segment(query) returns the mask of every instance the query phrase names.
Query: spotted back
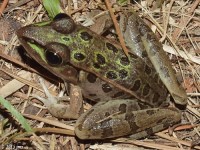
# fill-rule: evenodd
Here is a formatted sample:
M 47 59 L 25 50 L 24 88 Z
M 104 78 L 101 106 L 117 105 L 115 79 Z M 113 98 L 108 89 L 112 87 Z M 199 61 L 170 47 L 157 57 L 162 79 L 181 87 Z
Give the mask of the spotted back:
M 61 18 L 53 20 L 52 22 L 40 23 L 24 27 L 18 30 L 17 34 L 21 42 L 31 56 L 43 66 L 57 76 L 64 80 L 81 86 L 83 90 L 84 96 L 96 101 L 120 98 L 135 97 L 155 107 L 162 104 L 166 98 L 167 92 L 166 88 L 162 83 L 150 61 L 146 61 L 134 54 L 129 52 L 129 56 L 127 57 L 119 45 L 107 39 L 96 34 L 87 28 L 80 25 L 76 25 L 70 17 L 61 16 Z
M 136 55 L 132 53 L 129 53 L 129 57 L 126 56 L 118 45 L 104 38 L 97 35 L 88 29 L 81 26 L 77 26 L 76 31 L 69 35 L 73 42 L 68 46 L 72 48 L 71 49 L 70 58 L 71 58 L 70 62 L 72 65 L 85 71 L 85 74 L 80 77 L 79 83 L 83 90 L 84 95 L 95 101 L 112 99 L 121 98 L 129 98 L 133 96 L 154 106 L 161 105 L 163 101 L 166 97 L 167 91 L 165 87 L 162 83 L 151 63 L 146 63 L 140 58 Z

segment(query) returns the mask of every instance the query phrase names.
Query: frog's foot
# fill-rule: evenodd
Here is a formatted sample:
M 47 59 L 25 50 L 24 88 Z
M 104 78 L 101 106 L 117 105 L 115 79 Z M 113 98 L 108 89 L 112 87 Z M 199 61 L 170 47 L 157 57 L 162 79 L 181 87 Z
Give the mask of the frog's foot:
M 59 103 L 59 98 L 57 98 L 51 95 L 44 83 L 45 82 L 41 79 L 43 78 L 39 78 L 39 81 L 47 97 L 47 99 L 46 99 L 34 94 L 32 96 L 36 98 L 42 102 L 43 102 L 43 103 L 48 109 L 50 113 L 54 116 L 58 118 L 67 118 L 76 119 L 80 116 L 78 114 L 71 110 L 69 105 L 59 104 L 58 101 Z M 60 96 L 63 94 L 59 94 Z M 68 96 L 68 100 L 70 99 Z M 61 93 L 63 93 L 62 91 Z
M 77 120 L 75 128 L 75 132 L 77 136 L 81 139 L 97 139 L 114 138 L 127 135 L 132 135 L 132 137 L 138 139 L 162 130 L 180 121 L 181 117 L 181 114 L 179 110 L 175 108 L 152 108 L 148 105 L 141 102 L 136 99 L 135 100 L 131 99 L 125 100 L 116 100 L 101 102 L 97 104 L 85 113 Z

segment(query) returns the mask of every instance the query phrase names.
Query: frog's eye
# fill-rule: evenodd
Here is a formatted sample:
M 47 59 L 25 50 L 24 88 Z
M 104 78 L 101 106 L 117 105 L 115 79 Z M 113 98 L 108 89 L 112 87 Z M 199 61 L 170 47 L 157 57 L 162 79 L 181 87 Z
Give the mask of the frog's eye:
M 69 33 L 73 32 L 76 26 L 76 25 L 72 19 L 71 17 L 66 14 L 62 13 L 59 14 L 54 17 L 52 24 L 51 22 L 51 24 L 52 28 L 58 32 L 65 34 L 69 34 Z
M 57 55 L 59 54 L 52 51 L 48 51 L 50 50 L 46 51 L 45 55 L 46 53 L 46 58 L 49 64 L 53 66 L 56 66 L 61 64 L 62 62 L 62 57 L 61 59 L 60 55 Z
M 53 43 L 49 43 L 44 47 L 46 47 L 45 52 L 45 56 L 48 64 L 55 67 L 58 66 L 64 65 L 70 61 L 70 51 L 68 47 L 63 44 L 57 43 L 51 42 Z

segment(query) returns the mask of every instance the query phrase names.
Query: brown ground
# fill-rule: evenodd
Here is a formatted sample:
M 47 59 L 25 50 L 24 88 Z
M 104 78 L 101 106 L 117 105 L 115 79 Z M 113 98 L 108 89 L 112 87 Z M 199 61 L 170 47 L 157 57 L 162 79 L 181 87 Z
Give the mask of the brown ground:
M 48 20 L 48 17 L 44 9 L 38 0 L 31 1 L 29 0 L 17 0 L 15 1 L 10 1 L 6 7 L 0 20 L 0 49 L 0 57 L 1 67 L 0 76 L 0 95 L 6 98 L 17 110 L 23 114 L 32 114 L 32 116 L 26 117 L 29 123 L 37 132 L 33 134 L 19 136 L 23 131 L 20 124 L 2 107 L 1 110 L 2 114 L 9 119 L 8 123 L 4 127 L 0 121 L 0 144 L 0 149 L 9 149 L 9 147 L 19 148 L 19 146 L 23 149 L 74 149 L 72 150 L 81 149 L 139 149 L 150 148 L 171 150 L 182 149 L 200 149 L 199 143 L 200 139 L 199 127 L 200 109 L 200 56 L 200 0 L 192 0 L 188 1 L 180 0 L 168 0 L 160 6 L 158 5 L 159 1 L 152 0 L 148 2 L 144 1 L 127 5 L 126 8 L 134 8 L 156 32 L 156 34 L 159 38 L 168 54 L 179 79 L 186 90 L 188 97 L 188 104 L 186 109 L 183 113 L 182 120 L 182 124 L 177 127 L 170 137 L 167 131 L 160 132 L 143 140 L 130 140 L 126 138 L 113 140 L 114 141 L 106 140 L 104 142 L 88 141 L 80 141 L 73 137 L 73 121 L 59 120 L 51 116 L 39 100 L 30 98 L 30 94 L 34 93 L 40 95 L 44 95 L 38 82 L 38 70 L 39 66 L 35 66 L 35 64 L 30 64 L 30 59 L 18 53 L 16 46 L 20 45 L 14 32 L 21 25 L 29 24 L 43 20 Z M 104 24 L 108 17 L 102 18 L 102 16 L 108 11 L 105 3 L 99 0 L 86 0 L 70 1 L 63 1 L 62 6 L 66 13 L 71 14 L 75 22 L 82 23 L 94 30 L 99 29 L 95 32 L 101 33 L 106 27 Z M 46 78 L 45 84 L 50 87 L 52 92 L 56 95 L 60 87 L 56 82 Z M 122 7 L 113 5 L 117 16 Z M 84 107 L 86 110 L 91 105 L 86 103 Z M 25 78 L 25 80 L 21 80 L 18 78 Z M 95 24 L 90 24 L 92 20 Z M 106 38 L 110 38 L 109 34 Z M 177 51 L 178 55 L 174 55 Z

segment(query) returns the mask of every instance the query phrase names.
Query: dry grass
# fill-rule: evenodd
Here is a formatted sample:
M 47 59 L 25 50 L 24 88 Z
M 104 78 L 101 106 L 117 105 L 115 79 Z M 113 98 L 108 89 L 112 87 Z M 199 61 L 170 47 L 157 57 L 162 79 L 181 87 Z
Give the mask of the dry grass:
M 80 141 L 73 137 L 73 122 L 64 120 L 59 120 L 51 116 L 48 112 L 37 99 L 30 99 L 31 92 L 42 96 L 43 92 L 40 86 L 37 78 L 39 74 L 36 65 L 33 70 L 29 65 L 24 64 L 16 50 L 16 46 L 20 46 L 13 31 L 19 28 L 19 23 L 25 25 L 48 19 L 47 15 L 39 1 L 22 0 L 20 1 L 10 1 L 3 13 L 3 17 L 0 21 L 0 36 L 0 60 L 1 64 L 0 81 L 0 95 L 7 98 L 13 106 L 19 110 L 23 114 L 27 113 L 33 115 L 25 115 L 31 125 L 37 133 L 19 137 L 19 131 L 20 125 L 2 109 L 1 110 L 9 119 L 10 124 L 3 129 L 1 129 L 2 133 L 0 139 L 1 144 L 0 149 L 10 146 L 22 146 L 23 148 L 34 149 L 74 149 L 132 149 L 137 145 L 136 149 L 143 148 L 169 149 L 173 150 L 180 149 L 200 149 L 199 143 L 200 139 L 200 128 L 199 123 L 200 113 L 199 109 L 200 105 L 200 48 L 199 44 L 200 40 L 200 0 L 193 0 L 189 1 L 177 0 L 166 1 L 162 5 L 160 10 L 154 0 L 148 1 L 143 1 L 126 6 L 128 9 L 132 8 L 138 12 L 149 24 L 156 33 L 163 45 L 165 50 L 168 54 L 179 78 L 182 79 L 182 84 L 186 90 L 188 95 L 188 104 L 186 109 L 183 113 L 182 124 L 169 136 L 167 131 L 156 133 L 154 138 L 149 138 L 142 140 L 130 140 L 126 138 L 113 140 L 112 141 L 106 140 L 100 144 L 94 141 Z M 98 24 L 92 25 L 93 20 L 98 22 L 98 18 L 108 12 L 106 5 L 99 0 L 81 1 L 72 0 L 73 2 L 69 0 L 67 5 L 63 2 L 63 7 L 67 14 L 71 14 L 73 18 L 76 22 L 80 22 L 93 28 L 104 29 Z M 59 87 L 54 81 L 49 82 L 48 78 L 46 78 L 46 83 L 52 93 L 57 95 Z M 117 16 L 121 7 L 114 5 Z M 9 145 L 3 145 L 8 138 L 11 140 Z

